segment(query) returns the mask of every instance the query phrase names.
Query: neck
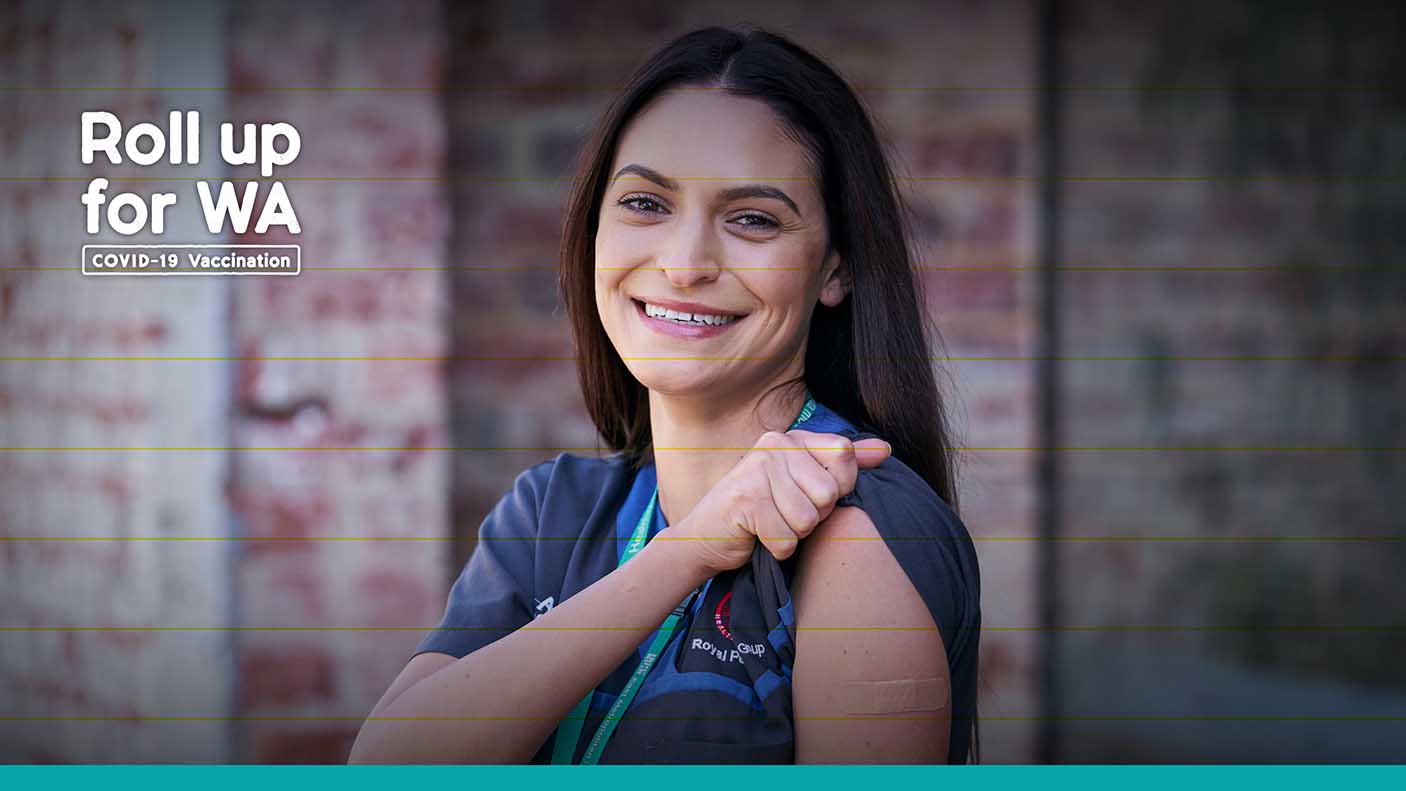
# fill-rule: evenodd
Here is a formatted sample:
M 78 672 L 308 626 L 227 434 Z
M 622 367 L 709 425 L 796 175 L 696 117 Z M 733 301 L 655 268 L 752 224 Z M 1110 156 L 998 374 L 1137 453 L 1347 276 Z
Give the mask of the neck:
M 767 393 L 763 391 L 742 399 L 721 399 L 714 396 L 672 395 L 650 390 L 649 395 L 651 428 L 659 493 L 657 507 L 662 509 L 667 524 L 672 525 L 685 518 L 721 478 L 736 465 L 767 430 L 785 431 L 797 417 L 806 399 L 803 389 L 786 387 Z

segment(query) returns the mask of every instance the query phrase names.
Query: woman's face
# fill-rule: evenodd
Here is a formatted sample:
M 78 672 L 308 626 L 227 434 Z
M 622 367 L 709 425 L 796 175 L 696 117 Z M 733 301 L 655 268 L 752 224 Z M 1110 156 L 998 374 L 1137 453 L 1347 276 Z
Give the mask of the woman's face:
M 833 307 L 844 299 L 837 254 L 827 255 L 827 220 L 815 172 L 801 145 L 786 135 L 778 117 L 763 102 L 710 90 L 683 90 L 662 94 L 628 124 L 618 146 L 603 198 L 595 244 L 595 296 L 604 329 L 635 378 L 655 392 L 739 399 L 802 373 L 809 320 L 818 300 Z M 688 318 L 650 316 L 659 308 L 671 308 Z

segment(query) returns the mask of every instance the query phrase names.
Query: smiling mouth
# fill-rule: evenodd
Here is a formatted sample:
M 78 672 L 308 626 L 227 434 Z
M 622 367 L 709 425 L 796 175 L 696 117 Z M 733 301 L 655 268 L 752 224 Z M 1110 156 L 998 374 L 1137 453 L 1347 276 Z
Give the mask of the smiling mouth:
M 725 327 L 739 320 L 744 316 L 723 313 L 711 314 L 679 312 L 631 298 L 638 312 L 650 318 L 665 321 L 685 327 Z

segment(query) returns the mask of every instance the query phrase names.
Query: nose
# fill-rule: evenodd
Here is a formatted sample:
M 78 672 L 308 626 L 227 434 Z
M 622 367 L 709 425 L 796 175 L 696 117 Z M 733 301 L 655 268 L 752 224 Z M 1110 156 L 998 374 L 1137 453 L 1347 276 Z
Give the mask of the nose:
M 720 268 L 717 241 L 710 223 L 702 217 L 678 222 L 658 258 L 659 265 L 672 285 L 681 289 L 718 279 Z

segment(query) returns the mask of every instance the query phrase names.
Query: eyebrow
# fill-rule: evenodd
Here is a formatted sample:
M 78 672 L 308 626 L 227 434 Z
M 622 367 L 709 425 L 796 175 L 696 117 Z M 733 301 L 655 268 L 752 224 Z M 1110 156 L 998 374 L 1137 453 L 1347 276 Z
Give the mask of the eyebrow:
M 656 171 L 643 165 L 632 163 L 624 166 L 612 177 L 612 181 L 618 179 L 623 175 L 630 173 L 636 174 L 668 190 L 677 191 L 679 187 L 677 182 L 664 176 Z
M 730 201 L 748 197 L 769 198 L 781 201 L 791 208 L 794 213 L 800 216 L 801 212 L 793 200 L 783 191 L 775 187 L 767 185 L 753 184 L 755 185 L 745 185 L 725 190 L 720 194 L 724 201 Z
M 773 186 L 761 184 L 752 184 L 730 188 L 723 191 L 720 196 L 725 202 L 745 198 L 768 198 L 781 201 L 800 217 L 801 213 L 797 205 L 784 191 Z M 624 166 L 612 177 L 612 181 L 624 175 L 632 173 L 654 183 L 667 190 L 678 191 L 679 185 L 677 181 L 671 179 L 644 165 L 633 163 Z

